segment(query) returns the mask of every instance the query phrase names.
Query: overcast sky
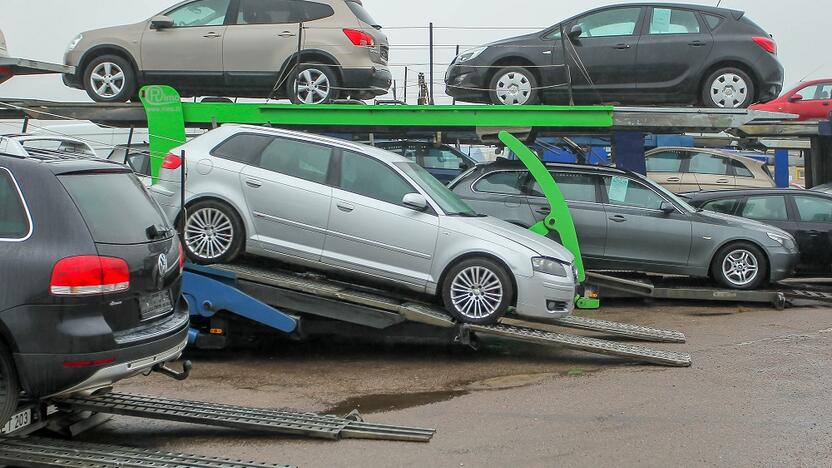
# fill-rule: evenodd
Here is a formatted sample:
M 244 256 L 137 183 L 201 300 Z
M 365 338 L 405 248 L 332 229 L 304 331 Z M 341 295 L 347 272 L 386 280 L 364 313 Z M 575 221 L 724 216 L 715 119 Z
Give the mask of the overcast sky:
M 420 47 L 427 44 L 427 30 L 397 28 L 404 27 L 423 27 L 432 21 L 437 28 L 502 28 L 498 30 L 437 29 L 435 41 L 438 45 L 436 79 L 441 81 L 447 64 L 454 55 L 454 44 L 474 45 L 525 33 L 525 29 L 511 31 L 504 28 L 542 28 L 591 8 L 616 3 L 608 0 L 563 1 L 547 0 L 364 0 L 365 6 L 386 29 L 392 46 L 391 65 L 401 87 L 404 64 L 411 64 L 411 80 L 418 71 L 428 71 L 428 50 Z M 65 47 L 75 35 L 86 30 L 141 21 L 176 3 L 176 0 L 2 0 L 0 27 L 5 34 L 12 56 L 62 63 Z M 722 6 L 746 11 L 751 18 L 774 35 L 779 45 L 780 57 L 786 68 L 786 85 L 792 84 L 805 77 L 812 78 L 832 75 L 832 54 L 830 50 L 830 28 L 832 24 L 832 3 L 828 0 L 722 0 Z M 0 86 L 0 96 L 60 100 L 87 101 L 86 93 L 64 87 L 59 78 L 53 77 L 18 77 Z M 437 83 L 437 101 L 444 102 L 441 91 L 444 87 Z M 410 101 L 414 98 L 417 88 L 411 87 L 408 92 Z M 704 3 L 684 1 L 680 3 Z

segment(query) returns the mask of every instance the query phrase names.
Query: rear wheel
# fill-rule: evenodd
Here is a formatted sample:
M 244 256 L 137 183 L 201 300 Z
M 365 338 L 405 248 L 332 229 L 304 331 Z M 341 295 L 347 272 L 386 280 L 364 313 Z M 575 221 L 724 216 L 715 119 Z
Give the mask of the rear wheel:
M 539 95 L 538 84 L 534 75 L 528 69 L 521 67 L 509 67 L 498 70 L 494 76 L 490 84 L 490 94 L 492 103 L 499 105 L 517 105 L 536 104 L 539 100 Z
M 113 55 L 106 55 L 94 58 L 87 66 L 84 72 L 84 87 L 90 98 L 97 102 L 125 102 L 131 99 L 136 94 L 138 87 L 136 77 L 131 64 L 122 57 Z
M 755 95 L 755 87 L 752 78 L 745 72 L 737 68 L 724 68 L 718 70 L 706 79 L 702 92 L 702 99 L 705 106 L 711 108 L 721 108 L 736 109 L 749 107 L 753 102 Z
M 714 258 L 711 268 L 711 272 L 714 279 L 719 285 L 732 289 L 747 290 L 757 289 L 765 284 L 768 272 L 768 262 L 763 252 L 757 247 L 748 243 L 736 243 L 722 248 Z
M 446 310 L 460 322 L 476 324 L 493 324 L 506 314 L 514 294 L 514 289 L 508 272 L 500 264 L 485 258 L 474 258 L 463 261 L 452 267 L 446 276 L 442 290 L 442 294 Z
M 319 65 L 302 65 L 297 73 L 293 73 L 293 77 L 288 84 L 288 95 L 292 103 L 297 104 L 326 104 L 337 98 L 337 80 L 335 75 L 330 67 Z
M 11 354 L 5 345 L 0 344 L 0 427 L 6 424 L 15 412 L 18 405 L 20 388 L 17 373 L 14 366 Z
M 223 203 L 211 200 L 197 203 L 188 209 L 184 232 L 184 247 L 189 258 L 197 263 L 206 264 L 228 263 L 234 260 L 243 251 L 244 237 L 244 231 L 241 219 L 233 209 Z

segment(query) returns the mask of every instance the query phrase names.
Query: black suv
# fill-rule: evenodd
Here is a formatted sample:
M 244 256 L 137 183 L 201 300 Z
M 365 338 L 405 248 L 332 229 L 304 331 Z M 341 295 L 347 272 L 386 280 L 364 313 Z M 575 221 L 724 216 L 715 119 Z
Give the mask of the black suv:
M 158 207 L 128 168 L 104 161 L 80 160 L 68 155 L 53 154 L 24 158 L 0 154 L 0 421 L 5 422 L 15 409 L 20 397 L 29 400 L 68 395 L 109 386 L 115 382 L 179 357 L 186 344 L 189 321 L 187 305 L 181 297 L 181 274 L 183 258 L 178 237 Z
M 582 103 L 615 102 L 626 104 L 690 104 L 718 108 L 745 108 L 755 102 L 769 101 L 779 95 L 783 86 L 784 70 L 777 58 L 777 46 L 771 36 L 747 17 L 743 12 L 704 6 L 667 4 L 628 4 L 595 9 L 540 32 L 497 42 L 468 51 L 455 58 L 446 75 L 447 94 L 464 101 L 517 105 L 545 102 L 568 103 L 567 68 L 563 66 L 565 56 L 571 76 L 576 101 Z

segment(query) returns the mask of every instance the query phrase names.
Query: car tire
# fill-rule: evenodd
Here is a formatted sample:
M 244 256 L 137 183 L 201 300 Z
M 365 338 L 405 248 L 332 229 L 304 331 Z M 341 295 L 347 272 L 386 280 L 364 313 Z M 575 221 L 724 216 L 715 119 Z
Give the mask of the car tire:
M 18 406 L 20 389 L 19 384 L 19 380 L 10 351 L 5 345 L 0 343 L 0 427 L 6 424 L 16 411 Z
M 287 94 L 290 100 L 294 104 L 303 104 L 312 105 L 327 104 L 338 98 L 338 83 L 336 74 L 331 67 L 314 64 L 307 64 L 296 68 L 297 72 L 293 72 L 290 79 L 287 84 Z M 303 88 L 296 91 L 296 86 Z
M 510 275 L 503 266 L 492 260 L 485 258 L 471 258 L 458 263 L 447 272 L 442 288 L 442 298 L 446 309 L 458 322 L 483 325 L 495 323 L 508 312 L 514 293 L 514 288 Z
M 135 73 L 131 64 L 124 58 L 114 55 L 104 55 L 95 58 L 85 67 L 83 78 L 84 88 L 91 99 L 97 102 L 111 103 L 116 102 L 126 102 L 137 95 L 138 85 Z
M 730 109 L 747 108 L 754 102 L 756 90 L 754 80 L 745 72 L 737 68 L 729 67 L 717 70 L 704 81 L 701 98 L 704 106 L 710 108 L 726 108 Z
M 768 281 L 768 262 L 767 258 L 761 249 L 751 243 L 741 242 L 728 245 L 719 250 L 713 260 L 711 267 L 711 273 L 713 278 L 720 286 L 731 289 L 744 290 L 755 290 L 765 285 Z
M 500 69 L 496 72 L 489 85 L 491 103 L 498 105 L 522 105 L 537 104 L 540 96 L 537 79 L 531 71 L 522 67 L 508 67 Z
M 231 262 L 242 253 L 244 242 L 244 228 L 240 216 L 230 207 L 224 203 L 212 200 L 207 200 L 195 204 L 186 210 L 186 221 L 183 236 L 183 245 L 189 259 L 197 264 L 218 264 Z

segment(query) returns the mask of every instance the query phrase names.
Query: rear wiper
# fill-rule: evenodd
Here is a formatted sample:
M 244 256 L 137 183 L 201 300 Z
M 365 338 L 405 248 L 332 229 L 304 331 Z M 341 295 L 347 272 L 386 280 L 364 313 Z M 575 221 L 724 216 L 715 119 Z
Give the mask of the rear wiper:
M 153 240 L 161 238 L 165 238 L 174 231 L 173 228 L 157 225 L 156 224 L 149 226 L 146 230 L 146 235 L 149 240 Z

